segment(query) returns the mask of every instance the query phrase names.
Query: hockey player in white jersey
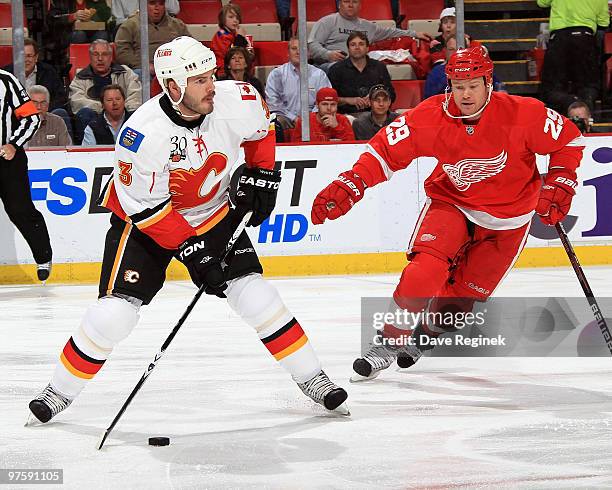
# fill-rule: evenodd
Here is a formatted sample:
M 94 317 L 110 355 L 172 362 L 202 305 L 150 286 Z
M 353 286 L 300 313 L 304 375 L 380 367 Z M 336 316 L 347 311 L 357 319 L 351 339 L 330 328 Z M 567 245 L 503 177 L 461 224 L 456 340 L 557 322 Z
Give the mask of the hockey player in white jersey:
M 231 308 L 251 326 L 269 351 L 289 373 L 306 395 L 329 410 L 347 414 L 346 391 L 329 380 L 301 326 L 286 307 L 273 286 L 262 277 L 262 268 L 248 236 L 244 231 L 221 265 L 221 255 L 235 228 L 246 212 L 253 211 L 248 225 L 257 226 L 268 217 L 274 208 L 281 173 L 275 170 L 275 137 L 268 107 L 249 83 L 232 81 L 214 82 L 215 54 L 191 37 L 179 37 L 156 49 L 153 65 L 163 93 L 142 105 L 122 128 L 116 144 L 114 176 L 104 192 L 102 204 L 112 211 L 111 226 L 107 234 L 97 302 L 88 308 L 78 328 L 65 345 L 50 383 L 28 406 L 38 421 L 45 423 L 67 407 L 101 368 L 118 342 L 127 337 L 137 323 L 141 306 L 150 302 L 163 285 L 167 267 L 173 257 L 184 263 L 197 287 L 204 285 L 206 293 L 226 298 Z M 230 209 L 228 193 L 231 169 L 238 159 L 241 145 L 244 150 L 246 167 L 239 181 L 235 206 Z

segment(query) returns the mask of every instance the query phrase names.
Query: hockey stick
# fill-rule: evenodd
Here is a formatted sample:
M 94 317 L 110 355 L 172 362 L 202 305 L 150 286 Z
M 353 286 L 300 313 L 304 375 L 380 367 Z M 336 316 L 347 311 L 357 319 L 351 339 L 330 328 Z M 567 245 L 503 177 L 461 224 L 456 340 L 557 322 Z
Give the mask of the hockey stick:
M 610 353 L 612 354 L 612 336 L 604 317 L 579 262 L 572 245 L 567 235 L 561 222 L 558 222 L 555 227 L 572 266 L 589 304 L 594 315 L 598 326 L 600 329 Z
M 101 449 L 105 441 L 118 422 L 125 411 L 141 388 L 172 341 L 204 292 L 205 285 L 201 285 L 194 297 L 164 342 L 160 350 L 155 356 L 153 360 L 148 366 L 146 370 L 134 388 L 111 423 L 102 436 L 97 449 Z M 228 243 L 223 254 L 222 262 L 226 259 L 229 253 L 244 230 L 253 212 L 248 212 L 242 219 Z

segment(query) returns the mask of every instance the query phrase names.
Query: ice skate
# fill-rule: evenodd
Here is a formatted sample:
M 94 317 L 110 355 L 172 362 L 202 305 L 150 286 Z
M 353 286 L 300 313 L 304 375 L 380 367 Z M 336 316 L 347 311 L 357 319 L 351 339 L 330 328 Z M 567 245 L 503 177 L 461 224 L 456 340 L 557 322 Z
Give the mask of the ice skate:
M 72 401 L 55 391 L 49 384 L 38 396 L 29 403 L 29 408 L 31 412 L 25 426 L 33 425 L 37 422 L 42 423 L 46 423 L 59 413 L 64 410 L 70 405 Z
M 415 364 L 419 360 L 423 353 L 423 351 L 416 346 L 410 345 L 402 349 L 399 353 L 397 359 L 397 363 L 398 367 L 403 368 L 409 368 Z
M 398 367 L 403 368 L 410 368 L 418 361 L 425 351 L 433 349 L 433 345 L 429 342 L 423 343 L 421 340 L 423 336 L 430 337 L 430 336 L 424 329 L 423 325 L 419 324 L 415 329 L 411 335 L 411 341 L 405 346 L 401 350 L 398 354 L 397 361 Z
M 383 370 L 391 366 L 397 357 L 399 350 L 385 345 L 371 345 L 369 349 L 363 357 L 355 359 L 353 366 L 354 373 L 350 380 L 352 382 L 358 382 L 376 378 Z
M 302 392 L 314 401 L 324 406 L 328 410 L 343 415 L 350 415 L 348 407 L 345 402 L 348 396 L 346 391 L 332 382 L 322 370 L 319 373 L 309 380 L 303 383 L 297 383 Z
M 49 278 L 52 266 L 52 262 L 50 261 L 45 263 L 37 264 L 37 276 L 40 281 L 44 284 L 45 284 L 47 279 Z

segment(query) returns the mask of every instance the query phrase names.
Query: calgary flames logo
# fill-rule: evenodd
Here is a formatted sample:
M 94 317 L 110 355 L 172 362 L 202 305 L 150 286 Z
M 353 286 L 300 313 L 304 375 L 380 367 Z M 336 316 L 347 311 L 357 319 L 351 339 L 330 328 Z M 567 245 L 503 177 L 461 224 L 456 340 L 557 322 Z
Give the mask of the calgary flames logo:
M 227 166 L 227 156 L 221 153 L 215 152 L 208 156 L 203 166 L 196 170 L 192 168 L 188 170 L 182 169 L 175 169 L 170 171 L 169 186 L 173 208 L 177 210 L 190 209 L 205 204 L 214 198 L 218 192 L 220 187 L 220 182 L 215 183 L 209 191 L 204 194 L 206 181 L 215 180 L 216 176 L 220 175 Z
M 503 150 L 498 156 L 487 159 L 472 159 L 472 158 L 461 160 L 455 164 L 443 164 L 442 168 L 459 191 L 466 191 L 472 184 L 480 182 L 501 172 L 506 165 L 507 157 L 507 153 Z

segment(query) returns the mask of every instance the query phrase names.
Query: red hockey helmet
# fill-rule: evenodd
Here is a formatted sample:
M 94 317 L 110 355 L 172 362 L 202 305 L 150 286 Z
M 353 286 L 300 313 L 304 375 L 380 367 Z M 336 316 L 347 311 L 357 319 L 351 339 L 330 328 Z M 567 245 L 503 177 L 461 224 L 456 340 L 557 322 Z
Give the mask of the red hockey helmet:
M 492 84 L 493 64 L 486 51 L 482 46 L 477 46 L 470 48 L 457 50 L 450 58 L 446 66 L 445 71 L 446 75 L 449 80 L 465 80 L 484 77 L 487 85 Z

